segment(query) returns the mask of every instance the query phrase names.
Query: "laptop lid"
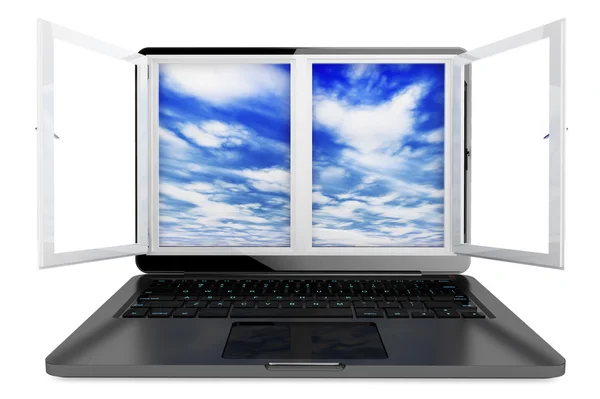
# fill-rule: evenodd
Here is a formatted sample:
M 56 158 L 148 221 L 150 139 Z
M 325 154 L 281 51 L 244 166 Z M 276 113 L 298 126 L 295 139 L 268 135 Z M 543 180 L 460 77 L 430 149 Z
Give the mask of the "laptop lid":
M 144 272 L 190 272 L 374 273 L 382 272 L 421 273 L 461 273 L 468 267 L 470 258 L 452 254 L 449 242 L 449 211 L 449 152 L 449 86 L 450 58 L 465 51 L 458 48 L 316 48 L 306 49 L 284 48 L 231 49 L 223 48 L 146 48 L 139 52 L 148 57 L 152 81 L 150 101 L 154 100 L 156 119 L 150 122 L 159 133 L 150 155 L 158 161 L 150 179 L 156 183 L 149 202 L 157 207 L 151 211 L 151 255 L 136 256 L 137 266 Z M 293 102 L 312 103 L 312 116 L 300 114 Z M 293 63 L 288 55 L 305 56 L 309 62 Z M 206 209 L 227 212 L 222 219 Z M 330 119 L 342 111 L 341 122 Z M 364 137 L 368 129 L 373 130 L 375 137 Z M 280 127 L 262 133 L 263 126 Z M 265 108 L 273 114 L 265 116 Z

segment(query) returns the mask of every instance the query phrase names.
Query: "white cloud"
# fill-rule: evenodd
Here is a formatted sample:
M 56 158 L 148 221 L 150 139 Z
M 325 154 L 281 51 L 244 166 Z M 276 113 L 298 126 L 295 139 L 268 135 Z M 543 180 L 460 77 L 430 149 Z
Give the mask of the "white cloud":
M 443 160 L 440 158 L 439 158 L 432 161 L 425 165 L 424 165 L 422 169 L 425 171 L 432 171 L 442 169 L 444 165 L 443 164 Z
M 191 148 L 190 144 L 178 136 L 173 132 L 160 126 L 159 131 L 159 137 L 160 143 L 166 146 L 169 153 L 172 158 L 179 159 L 183 159 L 187 158 L 188 153 Z
M 275 183 L 268 182 L 257 180 L 256 180 L 251 183 L 253 187 L 260 191 L 267 192 L 279 192 L 288 193 L 289 191 L 289 186 L 287 186 Z
M 355 63 L 350 65 L 347 72 L 347 76 L 352 80 L 357 80 L 366 76 L 370 77 L 375 74 L 377 78 L 379 75 L 377 72 L 377 66 L 373 64 L 363 63 Z
M 235 184 L 219 180 L 214 183 L 220 188 L 225 191 L 233 192 L 237 193 L 242 192 L 247 192 L 250 190 L 243 184 Z
M 239 99 L 270 95 L 288 95 L 290 84 L 290 75 L 273 65 L 257 64 L 216 64 L 208 63 L 204 64 L 190 63 L 181 64 L 169 63 L 160 66 L 161 77 L 166 86 L 173 90 L 222 106 Z
M 433 131 L 424 135 L 424 140 L 429 143 L 439 143 L 443 141 L 444 139 L 444 130 L 445 129 L 441 128 Z
M 354 216 L 354 211 L 358 209 L 364 208 L 366 204 L 358 201 L 345 201 L 338 204 L 326 206 L 315 212 L 316 214 L 321 215 L 343 219 L 352 219 Z
M 223 146 L 238 146 L 248 139 L 249 135 L 246 129 L 238 125 L 230 125 L 219 121 L 213 120 L 204 122 L 198 126 L 190 123 L 182 124 L 179 127 L 181 133 L 191 140 L 197 143 L 200 147 L 219 148 Z
M 397 179 L 390 179 L 389 182 L 396 188 L 397 192 L 401 193 L 405 197 L 411 196 L 417 198 L 444 198 L 444 189 L 437 189 L 433 187 L 414 183 L 410 183 Z
M 401 193 L 395 192 L 397 193 L 392 193 L 384 195 L 385 196 L 375 197 L 371 197 L 369 201 L 368 200 L 369 204 L 374 205 L 382 205 L 397 199 L 397 198 L 401 196 Z
M 160 193 L 176 200 L 187 202 L 196 206 L 192 212 L 201 216 L 197 219 L 199 223 L 218 223 L 219 220 L 225 219 L 229 219 L 254 223 L 268 223 L 266 219 L 254 215 L 252 209 L 244 206 L 212 201 L 208 195 L 194 191 L 184 189 L 172 184 L 166 183 L 160 184 Z
M 187 164 L 186 167 L 189 171 L 196 172 L 200 172 L 204 169 L 203 166 L 200 165 L 196 163 L 191 163 L 191 162 Z
M 339 229 L 319 228 L 313 228 L 313 237 L 316 241 L 316 244 L 319 245 L 319 241 L 328 245 L 359 246 L 387 246 L 398 245 L 398 241 L 384 235 L 379 236 L 374 234 L 358 230 Z
M 185 185 L 184 188 L 187 190 L 198 191 L 196 192 L 207 193 L 214 192 L 215 190 L 214 186 L 208 183 L 202 182 L 196 182 L 194 183 Z
M 360 199 L 365 201 L 351 200 L 324 206 L 313 213 L 320 222 L 337 224 L 339 219 L 348 220 L 356 220 L 360 219 L 356 211 L 361 210 L 379 217 L 389 218 L 397 222 L 403 222 L 420 220 L 421 221 L 431 223 L 443 223 L 443 215 L 442 213 L 443 205 L 439 204 L 422 204 L 416 207 L 404 207 L 400 205 L 387 205 L 385 204 L 395 199 L 401 194 L 393 194 L 383 197 L 371 197 L 361 196 Z
M 407 225 L 405 226 L 395 226 L 391 227 L 385 226 L 378 229 L 383 232 L 384 232 L 393 236 L 399 236 L 412 233 L 419 233 L 422 231 L 414 225 Z
M 364 184 L 371 184 L 378 180 L 378 176 L 372 175 L 366 175 L 368 176 L 364 176 L 362 180 Z
M 426 92 L 426 87 L 422 84 L 414 84 L 398 94 L 389 101 L 376 106 L 351 106 L 335 100 L 323 98 L 317 101 L 314 110 L 314 118 L 320 123 L 334 131 L 340 141 L 350 145 L 360 152 L 366 153 L 383 149 L 388 146 L 399 143 L 403 137 L 413 132 L 414 118 L 414 109 L 420 99 Z
M 390 155 L 385 152 L 379 152 L 375 151 L 371 152 L 362 152 L 351 149 L 344 149 L 341 154 L 342 159 L 346 165 L 353 165 L 357 164 L 363 166 L 359 169 L 365 171 L 363 167 L 366 167 L 372 170 L 380 170 L 390 174 L 392 170 L 397 170 L 403 166 L 405 159 L 400 156 Z
M 252 186 L 261 191 L 268 192 L 276 192 L 289 193 L 290 183 L 290 172 L 286 170 L 275 168 L 269 168 L 265 169 L 252 170 L 248 169 L 237 172 L 240 175 L 249 179 Z
M 312 202 L 318 204 L 326 204 L 332 201 L 332 199 L 323 195 L 321 192 L 316 191 L 312 193 Z
M 346 172 L 344 168 L 338 167 L 326 167 L 322 169 L 321 169 L 320 173 L 321 179 L 326 180 L 338 180 L 343 178 L 346 174 Z

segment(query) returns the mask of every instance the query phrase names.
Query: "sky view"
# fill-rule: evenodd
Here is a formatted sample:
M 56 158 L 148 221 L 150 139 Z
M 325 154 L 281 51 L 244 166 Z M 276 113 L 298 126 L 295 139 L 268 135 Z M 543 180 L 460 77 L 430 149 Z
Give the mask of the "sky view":
M 290 171 L 290 66 L 271 64 L 160 64 L 159 84 L 159 246 L 290 246 L 290 241 Z
M 384 247 L 443 246 L 444 234 L 444 64 L 372 64 L 358 63 L 354 64 L 313 64 L 313 246 L 379 246 Z

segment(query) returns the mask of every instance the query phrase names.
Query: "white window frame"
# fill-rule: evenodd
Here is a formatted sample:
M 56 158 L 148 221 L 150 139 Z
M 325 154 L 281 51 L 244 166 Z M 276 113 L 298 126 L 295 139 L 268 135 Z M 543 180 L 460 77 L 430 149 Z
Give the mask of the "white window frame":
M 565 20 L 563 19 L 453 57 L 453 112 L 454 116 L 452 145 L 454 154 L 453 171 L 452 209 L 453 219 L 453 251 L 457 254 L 545 267 L 562 269 L 564 265 L 564 145 L 565 123 L 564 111 L 565 71 L 564 59 L 565 43 Z M 464 219 L 464 167 L 465 163 L 464 122 L 464 81 L 465 67 L 479 60 L 522 46 L 545 39 L 549 39 L 549 153 L 549 236 L 548 253 L 542 253 L 475 245 L 466 242 L 464 238 L 464 227 L 461 223 Z
M 149 55 L 150 75 L 150 155 L 151 174 L 150 183 L 150 255 L 283 255 L 306 256 L 334 256 L 353 255 L 386 256 L 396 255 L 407 256 L 453 256 L 451 239 L 452 233 L 451 203 L 452 153 L 451 145 L 452 107 L 452 55 L 383 55 L 379 54 L 357 55 L 321 55 L 308 54 L 304 55 L 275 56 L 231 55 Z M 439 63 L 445 65 L 445 122 L 444 127 L 445 149 L 444 247 L 312 247 L 312 67 L 313 63 L 334 63 Z M 159 65 L 169 63 L 283 63 L 291 65 L 291 126 L 290 167 L 291 171 L 290 210 L 290 221 L 291 247 L 180 247 L 159 245 L 159 122 L 158 97 Z M 310 132 L 311 134 L 299 134 L 302 132 Z
M 38 118 L 37 122 L 38 148 L 38 240 L 39 267 L 43 268 L 73 264 L 147 253 L 148 247 L 148 160 L 147 139 L 148 125 L 147 62 L 146 57 L 136 52 L 129 51 L 44 20 L 38 20 Z M 134 64 L 137 69 L 137 170 L 137 235 L 135 243 L 124 245 L 56 253 L 55 248 L 55 218 L 54 201 L 55 197 L 54 176 L 54 142 L 55 138 L 54 121 L 54 40 L 59 40 L 103 55 Z

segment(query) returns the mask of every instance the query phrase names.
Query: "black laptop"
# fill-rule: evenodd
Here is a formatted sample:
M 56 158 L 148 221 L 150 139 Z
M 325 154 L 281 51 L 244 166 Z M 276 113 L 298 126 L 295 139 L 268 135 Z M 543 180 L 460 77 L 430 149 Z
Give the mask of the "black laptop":
M 67 377 L 553 377 L 564 374 L 566 360 L 473 278 L 463 275 L 474 257 L 563 269 L 564 21 L 559 21 L 472 51 L 456 48 L 147 48 L 133 53 L 40 19 L 38 23 L 38 115 L 40 214 L 40 264 L 42 268 L 131 256 L 143 274 L 133 277 L 45 359 L 48 374 Z M 521 51 L 539 43 L 544 60 L 539 74 L 530 73 L 532 63 L 506 64 L 521 70 L 526 83 L 540 81 L 545 103 L 533 102 L 513 87 L 497 85 L 473 94 L 487 72 L 493 83 L 502 77 L 492 63 L 511 51 Z M 506 196 L 507 208 L 525 212 L 511 238 L 472 240 L 473 233 L 485 230 L 479 214 L 502 223 L 503 208 L 480 210 Z M 530 141 L 536 147 L 517 175 L 511 175 L 513 157 L 494 158 L 511 133 L 524 135 L 510 152 L 515 158 Z M 501 130 L 506 118 L 524 110 L 543 118 L 542 131 Z M 512 193 L 499 188 L 504 181 L 537 173 L 544 169 L 543 203 L 536 202 L 534 182 Z M 471 175 L 485 159 L 493 165 L 484 184 L 474 186 Z M 528 247 L 529 228 L 542 226 L 546 234 Z M 502 88 L 512 93 L 512 102 L 491 102 Z M 476 118 L 493 121 L 489 130 L 471 125 Z M 534 152 L 542 154 L 545 169 L 536 164 Z

